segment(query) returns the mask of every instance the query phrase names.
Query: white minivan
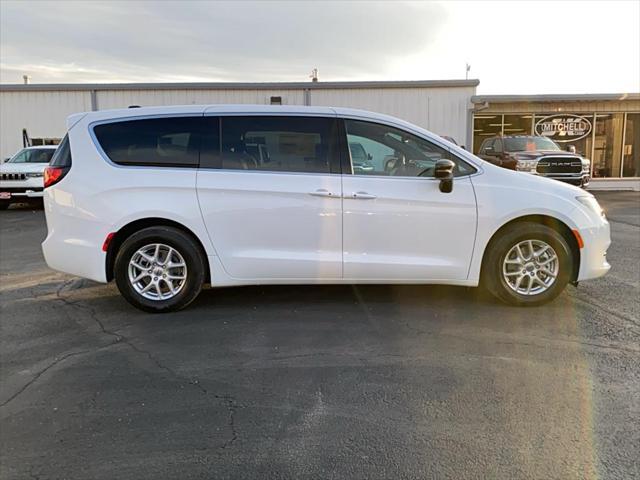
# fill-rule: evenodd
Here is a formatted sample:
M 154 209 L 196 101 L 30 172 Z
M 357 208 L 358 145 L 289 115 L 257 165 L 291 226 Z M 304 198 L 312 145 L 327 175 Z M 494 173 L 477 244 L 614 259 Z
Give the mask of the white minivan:
M 483 285 L 501 300 L 515 305 L 537 305 L 555 298 L 567 284 L 598 277 L 610 270 L 605 255 L 610 242 L 609 224 L 595 198 L 583 190 L 554 181 L 496 167 L 436 135 L 397 118 L 344 108 L 221 105 L 140 108 L 75 114 L 67 119 L 68 132 L 45 173 L 45 207 L 48 231 L 42 248 L 47 262 L 53 269 L 101 282 L 115 280 L 122 295 L 136 307 L 155 313 L 183 308 L 198 295 L 203 285 L 387 283 L 410 284 Z

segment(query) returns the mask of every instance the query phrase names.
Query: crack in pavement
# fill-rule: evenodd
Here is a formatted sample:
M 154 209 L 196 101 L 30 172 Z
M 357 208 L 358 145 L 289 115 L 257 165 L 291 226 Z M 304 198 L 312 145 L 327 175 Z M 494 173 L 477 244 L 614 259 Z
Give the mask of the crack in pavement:
M 95 309 L 78 301 L 73 301 L 61 295 L 67 286 L 74 284 L 75 280 L 64 281 L 56 291 L 56 299 L 73 308 L 77 308 L 87 312 L 89 316 L 98 326 L 101 332 L 114 338 L 114 342 L 107 346 L 112 346 L 119 343 L 123 343 L 137 353 L 144 355 L 158 368 L 166 372 L 175 378 L 181 381 L 186 381 L 195 387 L 202 393 L 207 396 L 211 396 L 217 400 L 222 401 L 226 408 L 228 413 L 228 426 L 231 432 L 231 438 L 225 442 L 220 448 L 225 449 L 231 446 L 238 438 L 238 433 L 235 424 L 235 420 L 236 412 L 238 407 L 236 399 L 230 395 L 220 395 L 211 393 L 200 383 L 198 379 L 189 379 L 182 376 L 171 368 L 165 365 L 149 351 L 141 348 L 130 341 L 126 336 L 106 328 L 104 324 L 99 318 Z M 19 395 L 19 391 L 12 399 Z M 26 385 L 22 390 L 26 390 Z
M 626 321 L 630 323 L 635 326 L 640 326 L 640 322 L 638 322 L 632 317 L 622 313 L 612 310 L 601 304 L 597 302 L 583 298 L 578 295 L 573 294 L 569 293 L 569 297 L 580 302 L 598 309 L 621 320 Z
M 56 358 L 45 367 L 36 373 L 33 377 L 6 400 L 0 405 L 1 408 L 7 405 L 25 391 L 29 387 L 34 383 L 47 371 L 51 368 L 67 359 L 71 357 L 89 353 L 92 351 L 90 350 L 82 350 L 84 351 L 71 352 L 60 357 Z

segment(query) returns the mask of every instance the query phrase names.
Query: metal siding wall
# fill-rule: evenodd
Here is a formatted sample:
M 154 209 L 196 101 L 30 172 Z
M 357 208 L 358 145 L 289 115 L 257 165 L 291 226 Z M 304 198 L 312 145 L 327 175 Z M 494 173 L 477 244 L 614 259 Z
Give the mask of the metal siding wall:
M 270 104 L 270 96 L 280 96 L 284 105 L 304 105 L 304 90 L 185 90 L 106 90 L 97 92 L 97 105 L 99 110 L 118 108 L 125 108 L 131 105 L 148 106 L 175 105 L 204 104 Z
M 91 110 L 91 96 L 89 91 L 37 91 L 29 92 L 1 91 L 0 96 L 0 158 L 4 159 L 12 155 L 22 147 L 22 129 L 26 128 L 30 137 L 39 138 L 61 138 L 66 132 L 66 119 L 69 114 Z
M 475 87 L 323 89 L 316 87 L 310 91 L 311 105 L 357 108 L 396 116 L 439 134 L 452 136 L 460 143 L 466 143 L 468 117 L 467 112 L 471 105 L 470 97 L 475 94 Z M 61 137 L 65 132 L 65 119 L 69 114 L 91 110 L 91 91 L 42 91 L 22 92 L 2 91 L 0 95 L 0 124 L 1 154 L 5 157 L 14 153 L 21 145 L 21 130 L 25 126 L 32 137 Z M 284 105 L 304 105 L 304 89 L 262 89 L 160 90 L 97 90 L 96 95 L 97 109 L 125 108 L 131 105 L 149 106 L 203 104 L 270 104 L 270 96 L 281 96 Z
M 311 105 L 356 108 L 392 115 L 415 124 L 438 134 L 452 136 L 460 143 L 466 143 L 468 117 L 467 112 L 471 105 L 471 96 L 475 94 L 475 88 L 471 87 L 456 88 L 430 88 L 342 89 L 312 89 L 311 94 Z

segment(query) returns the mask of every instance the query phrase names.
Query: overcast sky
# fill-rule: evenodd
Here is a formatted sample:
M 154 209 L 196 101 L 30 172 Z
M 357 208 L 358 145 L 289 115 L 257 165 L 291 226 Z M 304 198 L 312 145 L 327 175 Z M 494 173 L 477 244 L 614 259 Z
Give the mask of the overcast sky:
M 465 78 L 465 62 L 471 65 L 470 77 L 480 79 L 479 93 L 594 93 L 640 91 L 640 1 L 572 2 L 274 2 L 108 1 L 39 2 L 0 0 L 0 83 L 22 83 L 22 74 L 30 74 L 34 83 L 73 82 L 306 81 L 312 68 L 318 67 L 320 80 L 403 80 Z

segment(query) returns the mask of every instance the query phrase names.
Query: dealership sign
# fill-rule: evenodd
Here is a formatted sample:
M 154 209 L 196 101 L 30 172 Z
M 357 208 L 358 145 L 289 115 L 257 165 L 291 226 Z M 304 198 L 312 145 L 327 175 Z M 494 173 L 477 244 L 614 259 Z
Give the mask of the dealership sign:
M 578 140 L 587 136 L 591 131 L 591 122 L 586 118 L 581 116 L 569 114 L 557 114 L 545 117 L 538 121 L 535 126 L 535 131 L 537 135 L 548 137 L 557 142 L 568 142 Z

